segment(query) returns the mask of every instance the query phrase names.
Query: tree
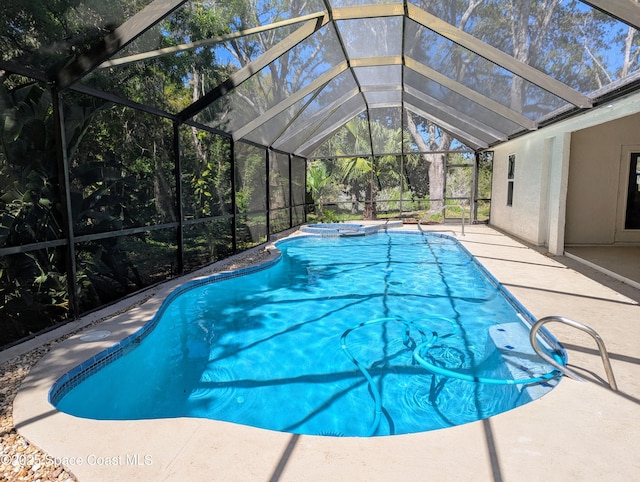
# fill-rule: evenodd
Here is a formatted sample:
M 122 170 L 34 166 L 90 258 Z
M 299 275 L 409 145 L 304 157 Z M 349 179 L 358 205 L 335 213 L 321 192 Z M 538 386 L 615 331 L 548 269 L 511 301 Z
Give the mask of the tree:
M 314 160 L 308 165 L 307 170 L 306 182 L 308 191 L 311 193 L 314 203 L 318 205 L 318 216 L 324 216 L 324 203 L 339 191 L 339 187 L 334 183 L 334 179 L 328 171 L 325 162 L 318 160 Z
M 431 210 L 440 210 L 444 204 L 445 192 L 446 156 L 443 152 L 449 150 L 454 139 L 452 135 L 437 126 L 431 122 L 407 112 L 406 117 L 406 123 L 409 133 L 421 152 L 423 159 L 429 166 L 429 194 Z M 466 0 L 468 1 L 430 2 L 430 8 L 436 10 L 443 19 L 463 30 L 476 8 L 481 4 L 483 0 Z M 467 71 L 468 63 L 461 48 L 452 49 L 452 54 L 449 58 L 436 60 L 441 62 L 446 61 L 451 67 L 452 77 L 459 82 L 463 79 Z M 428 46 L 423 47 L 428 50 Z

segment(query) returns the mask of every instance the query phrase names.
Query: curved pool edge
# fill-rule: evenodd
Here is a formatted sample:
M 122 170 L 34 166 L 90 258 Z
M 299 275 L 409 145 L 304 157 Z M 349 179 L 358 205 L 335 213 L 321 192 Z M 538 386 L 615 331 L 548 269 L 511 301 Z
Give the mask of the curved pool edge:
M 401 477 L 440 480 L 446 475 L 447 480 L 496 480 L 496 473 L 506 480 L 539 481 L 541 463 L 555 466 L 551 480 L 610 478 L 613 470 L 621 480 L 634 480 L 640 468 L 640 459 L 632 448 L 640 435 L 640 426 L 628 423 L 640 416 L 640 387 L 635 381 L 640 377 L 639 365 L 612 359 L 624 396 L 611 392 L 595 377 L 589 377 L 589 384 L 567 380 L 542 399 L 483 421 L 437 431 L 389 437 L 348 439 L 299 436 L 201 419 L 172 419 L 118 422 L 108 422 L 82 419 L 59 412 L 47 402 L 48 391 L 55 379 L 86 358 L 90 346 L 96 351 L 104 341 L 82 344 L 73 337 L 53 346 L 26 377 L 12 407 L 14 424 L 20 434 L 56 459 L 71 458 L 82 461 L 82 465 L 64 464 L 81 480 L 169 480 L 176 478 L 195 480 L 272 480 L 275 475 L 282 480 L 328 480 L 349 477 L 375 481 Z M 620 299 L 619 295 L 583 277 L 577 278 L 568 270 L 559 268 L 558 263 L 532 251 L 524 255 L 529 264 L 509 262 L 510 255 L 521 254 L 523 247 L 489 228 L 478 227 L 476 236 L 467 235 L 470 242 L 505 241 L 506 246 L 481 246 L 482 254 L 491 258 L 490 270 L 512 287 L 519 279 L 554 280 L 544 292 L 516 287 L 517 295 L 532 311 L 541 315 L 556 312 L 587 322 L 600 332 L 615 353 L 632 354 L 640 329 L 634 321 L 640 316 L 640 306 Z M 145 314 L 134 308 L 129 317 L 120 315 L 120 323 L 111 318 L 100 325 L 101 329 L 117 330 L 118 325 L 143 324 Z M 600 358 L 583 355 L 581 366 L 596 373 L 602 370 Z M 115 464 L 88 464 L 88 457 L 110 457 Z M 618 309 L 619 319 L 615 326 L 606 323 L 612 308 Z M 563 282 L 573 287 L 572 293 L 553 289 L 553 285 Z M 152 455 L 152 463 L 144 466 L 144 455 Z M 565 342 L 579 344 L 579 339 L 562 337 Z M 460 453 L 465 453 L 465 464 L 459 464 Z M 228 460 L 246 460 L 244 464 L 232 464 Z M 137 456 L 142 464 L 127 463 Z M 571 357 L 581 357 L 581 352 L 571 351 Z M 576 299 L 576 293 L 591 295 Z
M 206 285 L 259 272 L 269 268 L 281 261 L 282 254 L 278 246 L 292 242 L 299 238 L 318 237 L 318 233 L 307 233 L 303 233 L 283 238 L 265 245 L 264 250 L 269 256 L 260 262 L 252 265 L 210 274 L 202 274 L 202 269 L 189 276 L 190 280 L 170 289 L 167 295 L 163 297 L 153 316 L 136 331 L 102 350 L 72 368 L 55 381 L 49 391 L 48 400 L 51 405 L 56 406 L 61 398 L 81 382 L 106 365 L 130 352 L 152 331 L 171 302 L 185 292 Z M 390 235 L 407 235 L 440 237 L 450 240 L 478 267 L 486 278 L 501 292 L 516 311 L 523 322 L 530 328 L 536 320 L 533 316 L 454 236 L 438 232 L 426 232 L 396 229 L 383 233 Z M 567 355 L 561 343 L 543 326 L 539 333 L 543 340 L 545 347 L 566 366 Z M 537 385 L 526 385 L 522 388 L 528 393 L 532 402 L 541 397 Z M 107 330 L 100 330 L 105 334 L 88 341 L 82 339 L 93 332 L 79 336 L 82 342 L 93 342 L 110 338 L 111 332 Z M 383 229 L 378 228 L 369 232 L 368 235 L 374 235 Z M 551 389 L 555 388 L 563 378 L 558 377 Z M 159 298 L 158 294 L 153 298 Z
M 72 368 L 55 381 L 49 391 L 48 402 L 55 407 L 59 400 L 74 387 L 102 367 L 123 356 L 133 349 L 153 330 L 170 303 L 182 293 L 206 285 L 259 272 L 269 268 L 281 261 L 281 251 L 272 243 L 268 243 L 262 248 L 266 254 L 265 258 L 258 263 L 243 267 L 206 274 L 215 264 L 179 278 L 170 282 L 155 293 L 144 303 L 159 304 L 148 321 L 132 333 L 108 346 Z M 96 331 L 90 331 L 75 335 L 81 342 L 88 343 L 111 339 L 112 331 L 102 328 L 100 337 L 85 339 Z

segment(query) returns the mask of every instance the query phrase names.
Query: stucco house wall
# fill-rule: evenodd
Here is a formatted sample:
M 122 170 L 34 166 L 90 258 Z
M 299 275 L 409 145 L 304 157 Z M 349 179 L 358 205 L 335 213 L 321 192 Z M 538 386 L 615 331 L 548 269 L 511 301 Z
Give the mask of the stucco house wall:
M 636 94 L 609 104 L 595 107 L 581 115 L 565 120 L 497 146 L 494 150 L 494 164 L 490 224 L 534 245 L 547 246 L 552 254 L 563 254 L 565 243 L 590 244 L 640 241 L 640 233 L 630 232 L 616 234 L 621 219 L 619 190 L 624 172 L 620 172 L 621 158 L 631 145 L 640 145 L 640 94 Z M 514 189 L 512 206 L 507 205 L 508 165 L 509 155 L 515 155 Z
M 640 113 L 581 130 L 572 133 L 567 204 L 567 219 L 565 233 L 565 244 L 612 244 L 635 240 L 640 242 L 640 232 L 633 230 L 624 231 L 624 219 L 626 203 L 629 155 L 631 151 L 640 152 Z

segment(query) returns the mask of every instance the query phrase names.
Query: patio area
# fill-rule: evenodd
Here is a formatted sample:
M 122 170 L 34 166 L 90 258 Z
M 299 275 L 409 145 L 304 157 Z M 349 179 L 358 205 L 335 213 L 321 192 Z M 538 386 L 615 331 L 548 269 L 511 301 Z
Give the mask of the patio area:
M 438 481 L 546 481 L 589 480 L 626 481 L 640 480 L 640 454 L 636 448 L 640 435 L 640 312 L 638 290 L 617 280 L 576 267 L 575 260 L 564 257 L 551 257 L 487 226 L 466 226 L 462 237 L 458 226 L 450 226 L 459 241 L 536 317 L 560 315 L 588 325 L 600 334 L 608 349 L 619 391 L 610 390 L 595 342 L 586 334 L 555 322 L 546 325 L 568 350 L 569 366 L 588 381 L 584 383 L 565 378 L 549 395 L 522 407 L 479 422 L 436 431 L 408 435 L 371 438 L 333 438 L 279 433 L 212 420 L 178 419 L 127 421 L 99 421 L 76 418 L 57 411 L 47 400 L 48 390 L 61 375 L 95 354 L 141 328 L 171 291 L 188 279 L 216 270 L 215 266 L 152 288 L 62 328 L 67 331 L 77 330 L 84 325 L 92 325 L 55 345 L 28 373 L 13 404 L 13 422 L 19 434 L 61 463 L 81 481 L 106 480 L 282 481 L 359 480 L 375 481 L 408 479 Z M 25 345 L 0 352 L 0 363 L 46 341 L 38 338 Z M 112 332 L 107 338 L 91 342 L 81 341 L 81 335 L 100 329 Z M 50 333 L 46 342 L 62 335 Z M 406 225 L 400 229 L 417 229 L 416 225 Z

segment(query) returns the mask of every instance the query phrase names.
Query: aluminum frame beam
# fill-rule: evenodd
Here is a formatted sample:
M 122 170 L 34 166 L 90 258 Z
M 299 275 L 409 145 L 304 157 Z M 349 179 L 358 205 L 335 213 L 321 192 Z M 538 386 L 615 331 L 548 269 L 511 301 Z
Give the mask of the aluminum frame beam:
M 306 126 L 311 126 L 309 130 L 309 134 L 304 138 L 303 142 L 312 136 L 333 114 L 341 106 L 361 93 L 357 88 L 353 88 L 321 110 L 309 118 L 306 122 Z M 285 143 L 304 132 L 304 129 L 288 129 L 286 133 L 281 134 L 278 139 L 273 141 L 272 146 L 274 149 L 278 149 Z
M 343 127 L 350 121 L 362 113 L 367 111 L 365 104 L 360 104 L 358 107 L 351 110 L 340 118 L 333 122 L 331 126 L 322 130 L 315 135 L 308 138 L 294 151 L 294 154 L 301 155 L 308 158 L 308 154 L 316 149 L 337 131 Z M 371 144 L 368 149 L 372 149 Z M 308 152 L 309 148 L 312 151 Z
M 232 75 L 226 80 L 192 104 L 178 114 L 178 119 L 184 121 L 196 115 L 230 91 L 260 71 L 289 50 L 294 47 L 328 23 L 329 19 L 327 15 L 322 16 L 308 21 L 297 30 L 265 52 L 261 56 Z
M 474 118 L 454 109 L 448 105 L 412 87 L 406 86 L 405 92 L 416 99 L 421 101 L 435 110 L 442 112 L 456 121 L 460 123 L 460 129 L 468 133 L 479 138 L 481 137 L 488 142 L 505 141 L 508 137 L 507 133 L 498 130 L 481 122 Z M 478 131 L 474 135 L 473 131 Z
M 291 95 L 240 129 L 233 133 L 233 139 L 237 140 L 245 136 L 250 132 L 267 122 L 317 89 L 322 88 L 329 82 L 348 68 L 346 61 L 342 61 L 324 74 L 316 78 L 306 86 Z
M 428 113 L 419 107 L 413 104 L 407 99 L 405 102 L 405 108 L 410 111 L 430 121 L 449 133 L 454 137 L 476 150 L 485 149 L 489 147 L 489 144 L 466 133 L 459 129 L 455 126 L 447 123 Z
M 304 22 L 324 16 L 326 12 L 319 12 L 319 13 L 303 16 L 241 31 L 192 42 L 150 51 L 110 60 L 104 62 L 97 68 L 104 68 L 118 66 L 138 61 L 147 60 L 194 49 L 227 41 L 241 38 L 259 33 L 270 31 L 279 28 Z
M 165 17 L 189 1 L 187 0 L 155 0 L 117 28 L 111 33 L 105 36 L 102 42 L 89 51 L 78 56 L 59 71 L 56 77 L 56 83 L 60 89 L 64 89 L 79 80 L 145 32 Z
M 580 0 L 584 3 L 604 13 L 616 18 L 618 20 L 640 31 L 640 3 L 633 0 Z
M 397 3 L 368 5 L 362 6 L 356 6 L 332 8 L 331 12 L 333 20 L 344 20 L 368 18 L 388 17 L 393 16 L 401 16 L 405 15 L 405 11 L 404 2 L 399 2 Z
M 405 60 L 406 67 L 427 78 L 474 102 L 491 111 L 529 130 L 536 130 L 538 127 L 537 123 L 522 115 L 516 111 L 485 96 L 474 90 L 469 88 L 458 82 L 432 69 L 410 57 L 406 57 Z
M 580 108 L 592 108 L 592 102 L 589 98 L 565 84 L 488 44 L 433 15 L 411 4 L 407 4 L 408 17 L 415 22 L 478 55 L 492 62 L 510 72 L 526 80 Z

